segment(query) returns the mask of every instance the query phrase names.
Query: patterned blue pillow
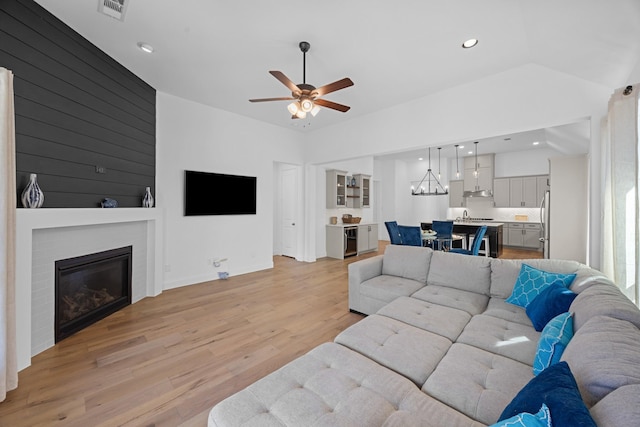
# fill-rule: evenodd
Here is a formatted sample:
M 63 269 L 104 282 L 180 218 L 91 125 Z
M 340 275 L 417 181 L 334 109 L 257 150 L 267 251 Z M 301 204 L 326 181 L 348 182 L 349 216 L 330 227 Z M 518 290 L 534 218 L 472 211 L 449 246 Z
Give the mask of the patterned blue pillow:
M 540 337 L 533 365 L 533 374 L 537 375 L 549 366 L 559 362 L 563 352 L 573 336 L 573 318 L 571 312 L 565 312 L 553 318 L 544 328 Z
M 557 280 L 548 287 L 537 296 L 533 300 L 526 308 L 526 313 L 530 319 L 536 331 L 540 332 L 552 318 L 560 314 L 568 311 L 573 301 L 578 295 L 566 288 L 560 280 Z
M 553 273 L 540 270 L 523 263 L 511 295 L 507 298 L 506 302 L 526 308 L 531 302 L 537 296 L 544 290 L 556 281 L 560 281 L 567 289 L 576 277 L 575 273 L 569 274 Z
M 524 412 L 500 422 L 494 424 L 488 427 L 552 427 L 552 422 L 549 408 L 543 403 L 541 408 L 536 414 L 532 414 Z
M 553 422 L 553 427 L 597 427 L 597 426 L 583 400 L 574 377 L 566 361 L 562 361 L 549 367 L 523 387 L 508 405 L 500 416 L 499 421 L 507 419 L 522 413 L 536 413 L 543 403 L 548 406 Z

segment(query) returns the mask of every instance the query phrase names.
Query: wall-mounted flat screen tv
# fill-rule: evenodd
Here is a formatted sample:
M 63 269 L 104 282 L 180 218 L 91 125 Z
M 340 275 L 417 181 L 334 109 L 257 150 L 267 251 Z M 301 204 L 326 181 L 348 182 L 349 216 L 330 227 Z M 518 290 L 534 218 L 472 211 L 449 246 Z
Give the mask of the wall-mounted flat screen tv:
M 185 170 L 185 188 L 184 211 L 185 216 L 218 215 L 245 215 L 256 214 L 256 198 L 257 178 L 255 177 L 204 172 Z

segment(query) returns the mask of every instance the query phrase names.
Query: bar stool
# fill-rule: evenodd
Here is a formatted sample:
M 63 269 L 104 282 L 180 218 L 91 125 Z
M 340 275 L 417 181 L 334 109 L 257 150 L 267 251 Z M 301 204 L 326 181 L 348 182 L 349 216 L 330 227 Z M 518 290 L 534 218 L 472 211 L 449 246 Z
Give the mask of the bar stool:
M 490 256 L 490 248 L 489 237 L 485 235 L 482 240 L 482 242 L 480 246 L 479 254 L 483 254 L 486 258 Z M 473 242 L 475 237 L 473 234 L 470 238 L 470 242 L 468 246 L 473 247 Z

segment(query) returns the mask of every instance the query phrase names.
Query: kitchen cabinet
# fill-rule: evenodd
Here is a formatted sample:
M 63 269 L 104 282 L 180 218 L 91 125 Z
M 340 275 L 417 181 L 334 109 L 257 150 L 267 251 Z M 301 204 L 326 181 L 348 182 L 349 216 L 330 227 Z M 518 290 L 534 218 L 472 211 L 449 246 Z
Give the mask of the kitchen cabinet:
M 377 250 L 378 248 L 378 224 L 338 224 L 336 225 L 326 225 L 326 251 L 328 257 L 339 259 L 364 253 Z
M 485 154 L 477 157 L 477 167 L 478 175 L 476 180 L 475 172 L 476 168 L 475 156 L 468 157 L 464 158 L 464 191 L 489 190 L 493 191 L 494 171 L 494 154 Z
M 355 207 L 369 208 L 371 205 L 371 178 L 369 175 L 359 174 L 355 174 L 354 177 L 356 180 L 356 186 L 358 186 L 358 192 L 359 196 L 357 206 L 353 206 Z
M 449 207 L 453 208 L 458 207 L 465 207 L 465 201 L 463 197 L 464 185 L 462 180 L 453 180 L 449 182 Z
M 363 225 L 358 225 L 357 253 L 359 254 L 371 251 L 374 251 L 378 249 L 378 224 L 367 224 Z
M 508 223 L 506 239 L 508 246 L 518 247 L 532 249 L 541 249 L 541 243 L 539 239 L 541 236 L 541 229 L 540 224 L 530 223 Z
M 494 191 L 493 196 L 494 202 L 494 207 L 510 207 L 510 178 L 495 178 L 493 187 Z
M 326 170 L 326 208 L 336 208 L 347 207 L 347 180 L 346 172 L 337 170 Z
M 524 177 L 510 178 L 510 207 L 538 207 L 537 192 L 537 179 L 534 175 L 533 177 Z
M 548 180 L 548 175 L 542 175 L 538 176 L 518 177 L 507 177 L 494 179 L 494 207 L 539 207 L 541 201 L 544 196 L 544 192 L 549 189 Z

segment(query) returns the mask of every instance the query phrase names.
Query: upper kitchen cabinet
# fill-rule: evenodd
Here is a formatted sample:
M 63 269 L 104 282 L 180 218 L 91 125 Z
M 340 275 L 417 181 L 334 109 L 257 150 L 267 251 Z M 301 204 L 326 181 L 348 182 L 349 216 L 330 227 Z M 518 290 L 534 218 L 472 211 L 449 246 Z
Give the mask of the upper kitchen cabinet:
M 369 208 L 371 205 L 371 178 L 369 175 L 359 174 L 355 174 L 354 177 L 356 181 L 356 186 L 360 187 L 359 188 L 359 206 L 353 206 L 356 207 Z
M 460 207 L 465 207 L 465 201 L 463 197 L 463 191 L 464 182 L 461 180 L 451 180 L 449 183 L 449 205 L 451 208 Z
M 475 174 L 476 170 L 476 157 L 474 156 L 464 158 L 464 191 L 489 190 L 493 190 L 494 176 L 494 164 L 495 154 L 484 154 L 486 155 L 477 156 L 477 178 Z
M 326 202 L 327 208 L 338 208 L 347 207 L 347 176 L 345 171 L 333 170 L 326 170 L 326 177 L 327 184 L 326 189 Z
M 544 195 L 545 191 L 549 189 L 548 180 L 548 175 L 542 175 L 538 176 L 514 177 L 495 178 L 494 182 L 494 207 L 538 207 Z
M 537 207 L 539 202 L 537 199 L 537 177 L 526 177 L 510 178 L 510 207 Z
M 493 192 L 494 206 L 497 207 L 510 207 L 510 178 L 496 178 L 494 181 L 494 194 Z

